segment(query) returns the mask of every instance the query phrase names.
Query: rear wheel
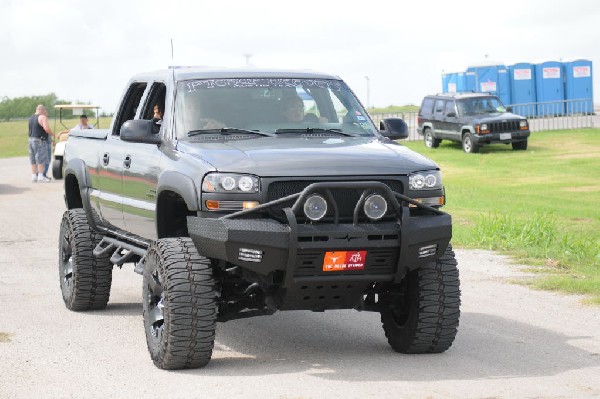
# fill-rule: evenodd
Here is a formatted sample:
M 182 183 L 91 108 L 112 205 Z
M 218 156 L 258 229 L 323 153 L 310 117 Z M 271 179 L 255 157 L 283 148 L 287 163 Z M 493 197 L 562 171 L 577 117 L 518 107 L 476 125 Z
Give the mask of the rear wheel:
M 528 142 L 526 139 L 525 141 L 517 142 L 513 142 L 512 145 L 513 150 L 526 150 L 527 148 Z
M 210 361 L 214 345 L 217 311 L 215 290 L 210 260 L 200 255 L 189 238 L 169 238 L 158 240 L 151 245 L 147 253 L 143 277 L 143 316 L 148 348 L 155 365 L 162 369 L 179 369 L 203 367 Z
M 63 178 L 62 177 L 63 172 L 62 170 L 63 162 L 62 158 L 56 158 L 52 163 L 52 174 L 54 178 L 58 180 Z
M 112 270 L 113 266 L 108 256 L 95 257 L 92 252 L 101 239 L 101 235 L 94 232 L 89 226 L 85 212 L 81 209 L 75 209 L 64 212 L 61 224 L 59 242 L 59 271 L 60 285 L 64 302 L 68 309 L 77 311 L 82 310 L 92 310 L 105 308 L 109 299 L 112 280 Z
M 381 318 L 386 336 L 391 347 L 396 351 L 402 353 L 440 353 L 446 351 L 452 344 L 456 336 L 459 323 L 460 309 L 460 285 L 457 264 L 453 249 L 449 245 L 443 256 L 436 260 L 429 262 L 408 274 L 403 285 L 399 285 L 388 293 L 390 299 L 386 306 L 381 312 Z
M 469 132 L 467 132 L 463 134 L 462 141 L 462 147 L 465 153 L 476 153 L 479 151 L 479 147 L 474 143 L 472 134 Z
M 424 143 L 426 147 L 431 148 L 438 148 L 442 140 L 434 138 L 433 134 L 431 130 L 432 129 L 427 128 L 424 132 Z

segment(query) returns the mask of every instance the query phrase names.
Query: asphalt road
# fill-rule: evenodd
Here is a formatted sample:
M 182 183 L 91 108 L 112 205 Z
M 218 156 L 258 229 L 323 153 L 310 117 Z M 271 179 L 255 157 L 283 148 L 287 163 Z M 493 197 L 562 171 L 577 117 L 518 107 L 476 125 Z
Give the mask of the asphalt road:
M 205 369 L 169 372 L 154 368 L 147 352 L 141 314 L 141 276 L 133 273 L 131 264 L 115 270 L 110 303 L 104 311 L 71 313 L 63 304 L 58 282 L 57 247 L 60 219 L 65 206 L 62 200 L 62 181 L 31 184 L 27 158 L 0 159 L 0 398 L 128 398 L 151 397 L 176 398 L 499 398 L 600 398 L 600 308 L 582 305 L 581 298 L 531 290 L 513 281 L 530 277 L 505 258 L 486 251 L 457 250 L 462 286 L 462 313 L 457 340 L 448 352 L 436 355 L 400 355 L 390 349 L 385 339 L 378 314 L 352 311 L 306 312 L 280 312 L 274 315 L 219 324 L 213 360 Z

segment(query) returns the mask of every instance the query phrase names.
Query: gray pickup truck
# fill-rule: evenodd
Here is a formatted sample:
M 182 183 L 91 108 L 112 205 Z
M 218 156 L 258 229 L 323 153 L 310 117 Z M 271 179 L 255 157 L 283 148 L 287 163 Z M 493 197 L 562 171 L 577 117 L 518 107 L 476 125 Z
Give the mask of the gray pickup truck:
M 388 343 L 399 353 L 440 353 L 450 348 L 456 336 L 460 311 L 460 290 L 457 263 L 450 244 L 452 232 L 451 217 L 440 209 L 446 201 L 440 170 L 435 163 L 392 140 L 407 137 L 407 125 L 400 119 L 384 119 L 378 128 L 347 85 L 337 76 L 315 72 L 248 69 L 233 70 L 180 67 L 138 75 L 130 80 L 109 129 L 75 131 L 68 137 L 64 158 L 64 195 L 67 208 L 60 226 L 59 255 L 60 286 L 66 307 L 75 311 L 106 308 L 109 299 L 113 267 L 130 263 L 143 278 L 143 318 L 149 352 L 156 366 L 165 369 L 197 368 L 206 365 L 212 356 L 217 321 L 272 314 L 279 310 L 312 310 L 350 309 L 379 312 Z

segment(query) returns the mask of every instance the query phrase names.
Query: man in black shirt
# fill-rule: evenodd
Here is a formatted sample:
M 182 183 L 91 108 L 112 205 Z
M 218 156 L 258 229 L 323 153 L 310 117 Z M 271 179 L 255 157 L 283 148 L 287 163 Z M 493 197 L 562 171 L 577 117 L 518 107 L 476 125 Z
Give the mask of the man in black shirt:
M 36 111 L 34 115 L 29 118 L 29 152 L 32 174 L 32 182 L 48 182 L 51 180 L 43 175 L 44 168 L 44 164 L 49 162 L 49 155 L 47 149 L 47 141 L 49 140 L 49 136 L 54 136 L 54 134 L 49 126 L 47 109 L 41 104 L 36 107 Z

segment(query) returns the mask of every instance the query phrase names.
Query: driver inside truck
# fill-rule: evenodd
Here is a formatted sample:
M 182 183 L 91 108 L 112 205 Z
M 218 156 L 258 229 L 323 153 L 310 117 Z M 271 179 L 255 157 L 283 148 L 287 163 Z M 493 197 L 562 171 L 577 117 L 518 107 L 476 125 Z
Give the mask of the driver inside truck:
M 161 103 L 156 103 L 153 108 L 152 129 L 154 134 L 158 133 L 162 125 L 162 123 L 164 112 L 164 105 Z

